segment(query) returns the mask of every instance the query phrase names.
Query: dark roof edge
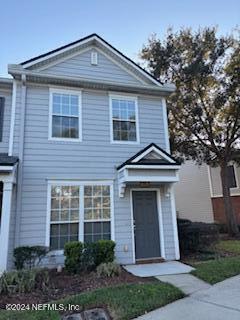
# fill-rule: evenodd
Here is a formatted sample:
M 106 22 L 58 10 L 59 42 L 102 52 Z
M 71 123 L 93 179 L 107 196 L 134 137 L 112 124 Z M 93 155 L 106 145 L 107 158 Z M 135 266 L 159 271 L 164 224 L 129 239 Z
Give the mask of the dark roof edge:
M 173 157 L 167 152 L 160 147 L 155 144 L 156 143 L 152 143 L 142 149 L 137 153 L 126 161 L 117 167 L 117 170 L 119 170 L 126 165 L 133 165 L 131 162 L 140 155 L 153 146 L 157 149 L 163 153 L 167 156 L 171 158 L 174 162 L 175 163 L 171 163 L 165 164 L 161 163 L 160 165 L 180 165 L 180 163 Z M 144 164 L 151 165 L 149 164 L 145 163 L 141 163 L 140 165 L 146 165 Z M 139 165 L 136 162 L 134 165 L 135 165 Z M 152 166 L 153 164 L 152 162 L 151 164 Z M 158 164 L 154 164 L 155 165 L 157 165 Z
M 49 51 L 45 53 L 32 58 L 24 61 L 19 64 L 22 65 L 32 62 L 41 58 L 43 58 L 49 55 L 57 52 L 64 49 L 81 42 L 88 39 L 89 38 L 93 37 L 98 35 L 94 33 L 87 36 L 72 42 L 66 45 L 61 46 L 53 50 Z
M 89 39 L 94 36 L 98 38 L 115 51 L 130 62 L 131 63 L 133 63 L 136 67 L 140 69 L 149 76 L 155 81 L 159 82 L 158 83 L 163 85 L 163 83 L 157 79 L 150 73 L 136 63 L 113 46 L 97 34 L 96 33 L 92 33 L 92 34 L 82 38 L 63 46 L 57 48 L 53 50 L 47 52 L 43 54 L 37 56 L 33 58 L 27 60 L 19 64 L 22 65 L 22 66 L 28 63 L 33 62 L 38 59 L 46 57 L 49 55 L 57 52 L 67 48 L 71 46 L 86 40 Z

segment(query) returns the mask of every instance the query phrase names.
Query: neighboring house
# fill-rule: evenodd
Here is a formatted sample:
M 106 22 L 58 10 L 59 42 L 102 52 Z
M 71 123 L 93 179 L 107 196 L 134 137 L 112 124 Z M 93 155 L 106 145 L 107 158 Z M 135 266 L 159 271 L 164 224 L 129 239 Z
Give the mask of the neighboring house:
M 177 170 L 181 167 L 169 154 L 169 144 L 166 105 L 165 98 L 174 91 L 174 85 L 162 84 L 96 34 L 87 37 L 17 65 L 9 65 L 8 72 L 14 79 L 0 79 L 1 124 L 0 161 L 1 180 L 0 191 L 2 205 L 0 239 L 0 271 L 13 267 L 12 255 L 14 247 L 26 245 L 44 245 L 50 247 L 50 252 L 44 261 L 45 265 L 52 266 L 63 262 L 63 248 L 65 243 L 72 240 L 91 242 L 100 239 L 113 239 L 116 243 L 116 258 L 119 263 L 127 264 L 146 259 L 162 258 L 168 260 L 179 259 L 179 252 L 173 184 L 178 180 Z
M 177 213 L 179 218 L 189 219 L 193 221 L 197 221 L 210 223 L 215 222 L 225 224 L 226 220 L 224 210 L 220 172 L 220 167 L 210 167 L 203 163 L 200 167 L 191 161 L 186 161 L 181 167 L 179 175 L 180 181 L 175 188 Z M 228 169 L 231 197 L 238 223 L 240 225 L 240 188 L 239 184 L 240 174 L 240 168 L 234 163 L 229 165 Z

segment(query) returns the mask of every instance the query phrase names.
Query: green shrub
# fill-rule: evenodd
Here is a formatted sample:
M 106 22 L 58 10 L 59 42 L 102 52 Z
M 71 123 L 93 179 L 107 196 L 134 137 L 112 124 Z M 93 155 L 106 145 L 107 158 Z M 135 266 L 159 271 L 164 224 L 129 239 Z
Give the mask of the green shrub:
M 96 267 L 96 259 L 97 247 L 96 242 L 92 243 L 86 243 L 84 244 L 84 248 L 81 260 L 81 270 L 86 271 L 91 271 L 95 269 Z
M 106 263 L 113 262 L 115 257 L 114 254 L 115 245 L 116 245 L 114 241 L 110 240 L 100 240 L 96 242 L 96 258 L 95 262 L 96 266 L 100 265 L 102 263 Z
M 218 227 L 214 224 L 210 224 L 197 222 L 193 222 L 186 220 L 178 219 L 178 226 L 179 242 L 181 253 L 185 255 L 191 253 L 198 252 L 207 248 L 219 240 L 219 234 Z
M 66 243 L 64 248 L 65 262 L 65 266 L 66 270 L 70 273 L 78 273 L 82 271 L 91 271 L 95 269 L 99 265 L 102 263 L 114 262 L 114 254 L 115 242 L 108 240 L 100 240 L 93 243 L 87 243 L 83 244 L 83 243 L 77 241 Z
M 44 256 L 46 255 L 48 251 L 47 247 L 41 246 L 20 246 L 22 247 L 15 248 L 13 253 L 14 257 L 14 261 L 16 269 L 19 270 L 25 268 L 31 269 L 39 265 Z
M 99 277 L 110 277 L 119 276 L 119 275 L 121 272 L 121 267 L 117 264 L 114 262 L 110 262 L 108 263 L 103 263 L 98 266 L 96 270 L 98 278 Z
M 65 266 L 66 270 L 70 273 L 77 273 L 81 271 L 81 264 L 83 251 L 84 247 L 83 243 L 77 241 L 73 241 L 65 244 L 64 248 L 65 262 Z
M 26 293 L 33 291 L 35 289 L 46 290 L 49 285 L 49 274 L 47 269 L 32 269 L 30 270 L 20 270 L 8 272 L 4 272 L 0 278 L 0 294 Z

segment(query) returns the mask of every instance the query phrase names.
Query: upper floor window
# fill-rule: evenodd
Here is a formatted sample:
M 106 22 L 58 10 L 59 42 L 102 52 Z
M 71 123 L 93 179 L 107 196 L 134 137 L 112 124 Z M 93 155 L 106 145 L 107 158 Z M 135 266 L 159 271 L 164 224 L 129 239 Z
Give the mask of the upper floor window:
M 81 138 L 80 132 L 81 116 L 81 93 L 74 91 L 65 90 L 57 89 L 51 89 L 50 92 L 50 131 L 49 129 L 50 138 L 64 140 L 80 140 Z
M 229 188 L 236 188 L 237 186 L 235 171 L 234 165 L 230 165 L 227 167 L 228 173 L 228 180 Z
M 138 123 L 137 97 L 114 96 L 110 96 L 110 103 L 111 125 L 111 141 L 114 142 L 125 143 L 123 142 L 130 143 L 134 143 L 139 142 Z

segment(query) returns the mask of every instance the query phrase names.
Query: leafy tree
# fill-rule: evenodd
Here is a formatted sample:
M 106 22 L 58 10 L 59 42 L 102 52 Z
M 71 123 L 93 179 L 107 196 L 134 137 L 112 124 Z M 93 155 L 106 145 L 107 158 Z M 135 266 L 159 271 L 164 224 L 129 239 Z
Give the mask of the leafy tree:
M 238 235 L 238 228 L 231 200 L 228 180 L 227 167 L 232 159 L 240 163 L 237 150 L 240 141 L 240 51 L 239 30 L 229 36 L 218 36 L 216 28 L 207 28 L 194 32 L 190 29 L 183 29 L 176 33 L 169 29 L 165 40 L 161 41 L 155 35 L 151 37 L 141 51 L 141 57 L 147 64 L 150 72 L 162 82 L 169 81 L 175 83 L 176 91 L 168 99 L 171 145 L 172 151 L 182 156 L 186 159 L 191 159 L 200 164 L 204 162 L 212 166 L 220 165 L 221 179 L 225 211 L 229 234 Z

